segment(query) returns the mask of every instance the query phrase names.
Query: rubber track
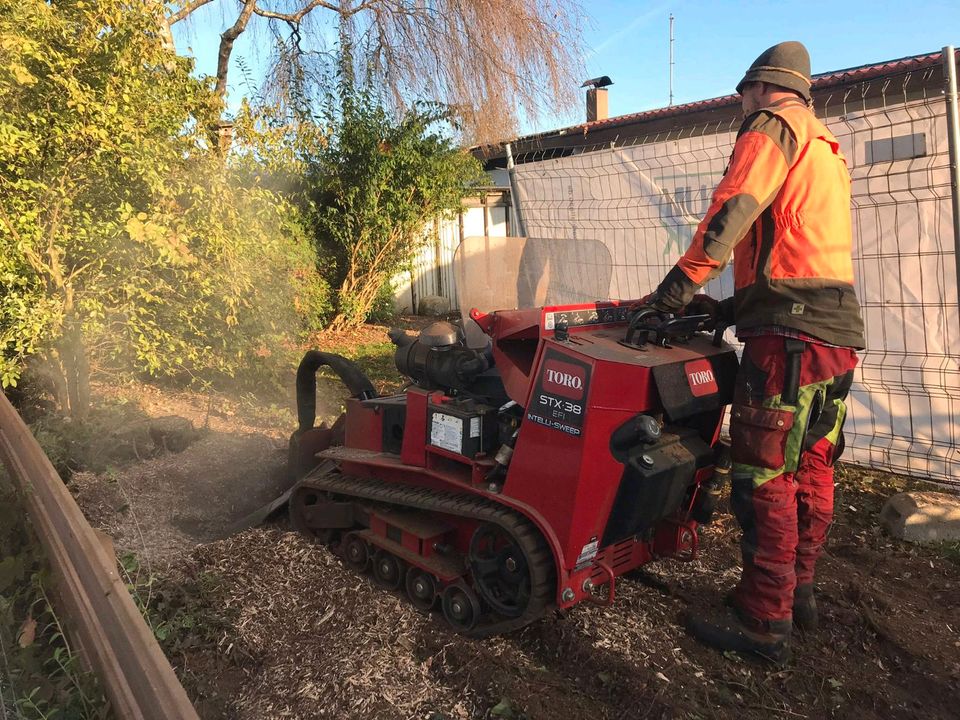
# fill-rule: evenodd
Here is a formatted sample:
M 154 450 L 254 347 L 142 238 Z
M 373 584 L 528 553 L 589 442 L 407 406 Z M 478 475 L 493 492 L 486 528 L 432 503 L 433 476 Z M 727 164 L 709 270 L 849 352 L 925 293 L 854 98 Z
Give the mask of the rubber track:
M 378 479 L 349 476 L 337 473 L 316 476 L 308 475 L 296 486 L 294 492 L 304 487 L 394 505 L 464 517 L 496 524 L 505 529 L 518 543 L 527 560 L 531 573 L 530 601 L 524 613 L 516 618 L 505 618 L 478 625 L 464 634 L 470 637 L 481 638 L 507 633 L 521 628 L 542 617 L 554 602 L 556 594 L 555 565 L 553 555 L 541 532 L 520 513 L 488 500 L 447 492 L 390 483 Z

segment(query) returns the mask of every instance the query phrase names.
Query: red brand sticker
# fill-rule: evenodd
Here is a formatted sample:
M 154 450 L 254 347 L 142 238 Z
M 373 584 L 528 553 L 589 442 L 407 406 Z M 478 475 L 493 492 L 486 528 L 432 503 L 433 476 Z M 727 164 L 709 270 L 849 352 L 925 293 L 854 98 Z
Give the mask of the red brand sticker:
M 711 364 L 706 358 L 686 363 L 684 367 L 690 389 L 694 397 L 700 397 L 718 392 L 718 388 Z
M 578 400 L 583 397 L 585 382 L 585 370 L 579 366 L 562 362 L 551 358 L 545 362 L 542 378 L 544 390 L 572 400 Z

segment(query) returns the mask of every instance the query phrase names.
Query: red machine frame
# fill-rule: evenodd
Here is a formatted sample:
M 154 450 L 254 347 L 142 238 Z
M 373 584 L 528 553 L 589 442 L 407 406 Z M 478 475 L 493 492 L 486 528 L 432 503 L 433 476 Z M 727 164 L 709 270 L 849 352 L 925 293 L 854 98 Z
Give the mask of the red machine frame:
M 556 575 L 556 606 L 566 609 L 584 600 L 606 604 L 614 600 L 615 578 L 661 556 L 690 560 L 698 555 L 697 524 L 690 516 L 700 485 L 713 475 L 712 465 L 696 470 L 692 491 L 674 516 L 659 520 L 654 532 L 642 538 L 635 536 L 599 547 L 624 468 L 608 449 L 612 433 L 639 412 L 662 413 L 663 404 L 651 373 L 659 365 L 684 363 L 683 368 L 711 368 L 703 359 L 731 353 L 729 346 L 716 346 L 702 333 L 683 345 L 635 347 L 623 342 L 627 303 L 604 302 L 489 313 L 471 312 L 472 319 L 493 339 L 493 355 L 507 394 L 523 408 L 531 408 L 539 387 L 552 377 L 562 378 L 570 387 L 557 384 L 551 401 L 579 408 L 579 427 L 557 423 L 547 417 L 525 415 L 504 483 L 492 488 L 485 479 L 496 462 L 488 454 L 469 458 L 430 443 L 428 412 L 455 401 L 445 393 L 412 386 L 406 390 L 405 423 L 400 454 L 383 453 L 384 413 L 381 405 L 353 398 L 347 401 L 345 445 L 325 449 L 317 457 L 335 461 L 346 475 L 479 497 L 518 511 L 537 526 L 553 553 Z M 442 584 L 455 582 L 464 569 L 438 552 L 449 533 L 456 533 L 458 546 L 467 544 L 476 524 L 460 518 L 457 522 L 418 523 L 400 515 L 373 511 L 363 539 L 436 576 Z M 709 412 L 700 433 L 710 446 L 717 444 L 723 417 L 723 404 Z M 563 319 L 579 314 L 582 325 L 568 325 Z M 693 370 L 687 373 L 688 382 L 693 383 Z M 604 594 L 595 589 L 606 584 Z

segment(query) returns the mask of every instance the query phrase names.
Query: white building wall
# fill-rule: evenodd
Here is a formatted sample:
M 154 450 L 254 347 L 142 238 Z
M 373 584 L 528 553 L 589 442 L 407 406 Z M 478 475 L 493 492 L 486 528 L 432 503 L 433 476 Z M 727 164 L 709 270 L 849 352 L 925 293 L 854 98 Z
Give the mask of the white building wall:
M 412 261 L 409 269 L 401 272 L 393 280 L 395 303 L 398 313 L 415 313 L 419 299 L 427 295 L 439 295 L 450 300 L 452 311 L 459 308 L 453 263 L 456 250 L 464 237 L 479 236 L 506 237 L 509 230 L 509 190 L 502 188 L 495 188 L 465 200 L 463 208 L 459 214 L 433 220 L 425 229 L 425 241 Z

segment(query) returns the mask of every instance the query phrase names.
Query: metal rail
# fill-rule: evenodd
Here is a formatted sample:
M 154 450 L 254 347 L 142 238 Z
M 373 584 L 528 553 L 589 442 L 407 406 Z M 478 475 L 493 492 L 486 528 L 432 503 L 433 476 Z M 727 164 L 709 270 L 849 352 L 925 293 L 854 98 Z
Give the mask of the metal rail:
M 950 164 L 951 187 L 954 239 L 956 275 L 958 299 L 960 303 L 960 113 L 958 113 L 958 92 L 956 54 L 953 45 L 942 48 L 945 80 L 945 96 L 947 111 L 947 129 Z
M 32 434 L 7 399 L 0 392 L 0 457 L 21 492 L 28 512 L 51 565 L 57 585 L 56 599 L 58 612 L 64 616 L 68 631 L 79 647 L 82 657 L 97 675 L 116 716 L 125 720 L 200 720 L 168 661 L 117 572 L 116 561 L 109 539 L 93 530 Z

